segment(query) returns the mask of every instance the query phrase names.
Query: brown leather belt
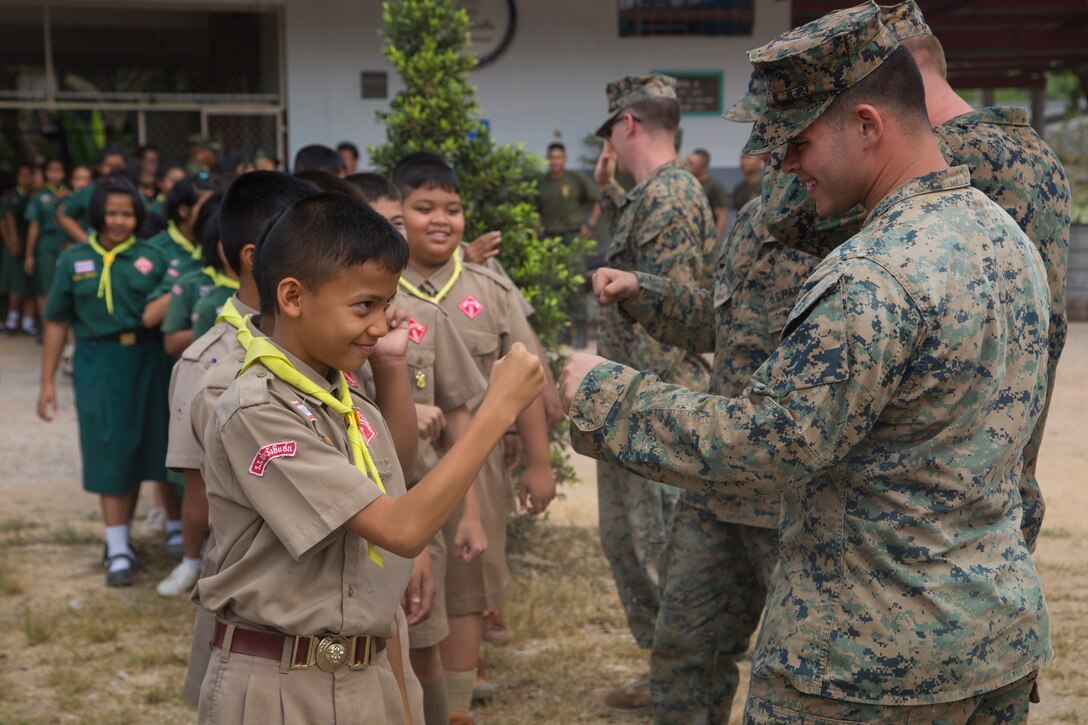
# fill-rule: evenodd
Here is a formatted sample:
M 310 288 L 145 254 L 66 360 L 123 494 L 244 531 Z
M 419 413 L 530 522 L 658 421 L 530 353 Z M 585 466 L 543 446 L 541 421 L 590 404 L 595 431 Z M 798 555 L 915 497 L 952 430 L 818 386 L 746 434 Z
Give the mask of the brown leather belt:
M 285 638 L 291 642 L 291 670 L 303 670 L 315 666 L 326 672 L 334 672 L 340 669 L 361 670 L 369 666 L 371 657 L 385 649 L 386 641 L 383 637 L 361 635 L 349 636 L 330 634 L 311 636 L 293 636 L 235 626 L 230 647 L 231 652 L 278 660 L 282 658 Z M 210 646 L 222 648 L 228 625 L 217 620 Z

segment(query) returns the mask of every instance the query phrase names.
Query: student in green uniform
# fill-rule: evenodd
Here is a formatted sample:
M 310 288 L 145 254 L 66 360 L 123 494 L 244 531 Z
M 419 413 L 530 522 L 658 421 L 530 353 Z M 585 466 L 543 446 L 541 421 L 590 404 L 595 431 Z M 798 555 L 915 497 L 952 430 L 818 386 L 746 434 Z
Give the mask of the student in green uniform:
M 196 306 L 204 297 L 220 287 L 228 288 L 232 291 L 238 288 L 237 279 L 230 273 L 225 272 L 219 249 L 219 232 L 218 215 L 223 193 L 218 191 L 202 205 L 194 229 L 195 235 L 200 241 L 202 267 L 188 272 L 174 283 L 171 289 L 168 307 L 161 327 L 164 337 L 164 347 L 168 355 L 177 358 L 191 342 L 203 333 L 195 333 L 194 326 L 197 319 Z
M 57 208 L 57 223 L 73 242 L 86 242 L 91 227 L 88 214 L 89 202 L 94 190 L 91 183 L 77 189 L 68 197 Z M 127 162 L 123 154 L 116 149 L 106 148 L 98 153 L 95 164 L 95 180 L 107 179 L 116 174 L 119 178 L 127 170 Z
M 136 177 L 139 190 L 147 208 L 156 201 L 160 192 L 158 184 L 158 177 L 161 164 L 161 154 L 156 146 L 148 144 L 142 146 L 137 150 L 136 157 L 137 168 Z
M 28 164 L 20 164 L 16 171 L 16 188 L 4 199 L 0 219 L 4 240 L 3 251 L 3 277 L 0 281 L 0 293 L 8 295 L 8 314 L 5 325 L 7 333 L 13 335 L 19 333 L 21 320 L 21 330 L 27 334 L 36 335 L 34 296 L 32 281 L 25 272 L 24 263 L 28 225 L 24 215 L 33 192 L 34 167 Z
M 158 331 L 145 328 L 140 319 L 149 295 L 166 271 L 166 260 L 158 249 L 134 236 L 146 212 L 134 187 L 126 181 L 115 180 L 99 183 L 90 199 L 89 210 L 93 231 L 86 244 L 75 245 L 61 253 L 44 315 L 46 322 L 38 412 L 39 417 L 51 422 L 57 407 L 54 379 L 67 331 L 73 327 L 78 342 L 75 355 L 74 390 L 80 430 L 84 490 L 99 495 L 106 532 L 106 581 L 111 587 L 131 584 L 138 562 L 129 542 L 129 527 L 141 480 L 164 480 L 168 404 L 166 394 L 169 368 Z
M 26 275 L 32 280 L 37 296 L 38 310 L 44 310 L 59 255 L 70 243 L 68 237 L 56 222 L 56 208 L 69 192 L 64 183 L 66 172 L 63 162 L 58 159 L 52 159 L 43 164 L 46 185 L 30 199 L 24 216 L 28 224 L 24 268 Z

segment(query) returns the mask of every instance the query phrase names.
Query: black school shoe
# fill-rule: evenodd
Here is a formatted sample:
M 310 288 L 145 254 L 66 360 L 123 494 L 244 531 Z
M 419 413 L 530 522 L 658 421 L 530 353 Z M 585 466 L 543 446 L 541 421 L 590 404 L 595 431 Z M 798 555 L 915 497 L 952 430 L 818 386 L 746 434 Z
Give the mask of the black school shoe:
M 113 587 L 128 586 L 133 584 L 134 574 L 139 565 L 138 560 L 126 553 L 122 553 L 107 558 L 106 565 L 107 569 L 106 580 L 107 586 Z M 113 561 L 120 559 L 127 560 L 128 566 L 123 568 L 111 571 L 110 567 Z

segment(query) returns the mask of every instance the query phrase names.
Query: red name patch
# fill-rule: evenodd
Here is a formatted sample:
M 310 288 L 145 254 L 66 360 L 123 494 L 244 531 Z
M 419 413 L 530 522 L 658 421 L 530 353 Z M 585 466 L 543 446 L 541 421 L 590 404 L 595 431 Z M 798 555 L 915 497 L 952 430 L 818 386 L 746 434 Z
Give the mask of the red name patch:
M 343 371 L 343 374 L 349 386 L 356 388 L 360 388 L 359 384 L 353 373 L 348 371 Z
M 265 446 L 258 451 L 253 460 L 249 469 L 250 473 L 259 477 L 264 475 L 267 466 L 270 461 L 276 458 L 285 457 L 293 457 L 297 449 L 297 445 L 295 441 L 286 441 Z
M 458 304 L 458 308 L 467 316 L 471 319 L 473 319 L 483 311 L 484 307 L 482 303 L 477 300 L 474 296 L 469 295 Z
M 409 317 L 409 323 L 408 334 L 409 338 L 413 343 L 420 344 L 424 338 L 428 328 L 413 317 Z
M 368 446 L 377 435 L 377 431 L 371 424 L 358 408 L 354 408 L 355 413 L 360 429 L 361 434 L 364 441 Z

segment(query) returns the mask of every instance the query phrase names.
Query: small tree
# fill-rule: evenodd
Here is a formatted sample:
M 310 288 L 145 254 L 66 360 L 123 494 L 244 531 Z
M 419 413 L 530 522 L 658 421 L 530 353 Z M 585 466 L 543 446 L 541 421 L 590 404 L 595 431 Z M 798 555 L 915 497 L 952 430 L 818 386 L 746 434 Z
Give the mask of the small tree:
M 536 177 L 543 169 L 521 146 L 497 146 L 491 138 L 488 126 L 479 120 L 480 110 L 467 74 L 478 62 L 469 50 L 470 19 L 464 10 L 455 7 L 452 0 L 399 0 L 383 3 L 383 54 L 403 79 L 404 87 L 391 101 L 389 111 L 378 111 L 378 118 L 386 125 L 387 143 L 368 148 L 373 165 L 390 172 L 400 158 L 415 151 L 430 151 L 439 154 L 455 166 L 461 185 L 461 194 L 466 213 L 465 238 L 470 240 L 488 231 L 501 231 L 503 240 L 498 258 L 535 310 L 531 322 L 547 351 L 555 350 L 558 331 L 566 325 L 564 302 L 570 295 L 581 295 L 584 279 L 570 262 L 595 247 L 593 240 L 580 240 L 574 245 L 564 244 L 560 238 L 539 238 L 536 232 L 538 226 Z M 556 438 L 553 442 L 553 465 L 558 483 L 574 480 L 573 472 Z M 550 352 L 553 369 L 557 371 L 562 359 Z

